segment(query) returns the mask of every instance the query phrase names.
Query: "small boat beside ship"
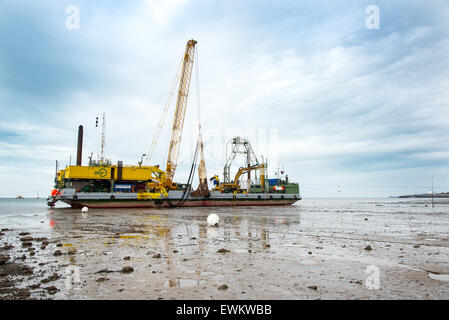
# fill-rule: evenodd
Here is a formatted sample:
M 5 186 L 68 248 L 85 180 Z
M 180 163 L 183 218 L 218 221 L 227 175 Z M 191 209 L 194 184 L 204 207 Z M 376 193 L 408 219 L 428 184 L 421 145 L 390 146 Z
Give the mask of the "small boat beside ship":
M 121 160 L 114 164 L 104 157 L 104 142 L 105 138 L 104 127 L 105 117 L 104 113 L 100 155 L 96 161 L 90 156 L 88 165 L 82 166 L 83 125 L 79 127 L 76 165 L 70 165 L 60 170 L 56 161 L 55 186 L 47 200 L 48 206 L 53 207 L 58 200 L 70 205 L 74 208 L 137 208 L 223 206 L 257 206 L 290 205 L 301 199 L 298 183 L 290 182 L 287 174 L 283 177 L 279 175 L 274 179 L 268 178 L 267 161 L 259 161 L 255 154 L 249 141 L 241 137 L 234 137 L 228 142 L 226 150 L 231 150 L 223 170 L 223 182 L 217 174 L 207 179 L 203 145 L 200 124 L 196 147 L 187 183 L 175 183 L 174 178 L 178 159 L 191 76 L 194 62 L 196 40 L 188 40 L 184 56 L 182 66 L 177 77 L 179 83 L 178 96 L 171 133 L 166 167 L 165 171 L 158 167 L 149 165 L 167 110 L 166 106 L 148 155 L 143 154 L 141 161 L 136 165 L 124 165 Z M 234 177 L 231 177 L 231 167 L 237 155 L 243 155 L 246 160 L 243 166 L 238 169 Z M 193 191 L 193 178 L 198 169 L 199 185 Z M 208 181 L 212 182 L 214 187 L 210 191 Z M 169 96 L 173 96 L 175 85 Z M 143 158 L 147 155 L 144 163 Z

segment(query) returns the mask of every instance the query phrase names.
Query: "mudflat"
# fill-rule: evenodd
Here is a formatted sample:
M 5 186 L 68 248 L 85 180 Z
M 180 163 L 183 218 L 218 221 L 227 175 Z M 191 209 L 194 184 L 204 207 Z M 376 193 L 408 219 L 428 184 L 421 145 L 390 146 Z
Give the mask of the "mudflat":
M 98 209 L 83 213 L 79 209 L 64 208 L 46 209 L 44 201 L 32 200 L 15 205 L 15 200 L 1 200 L 0 265 L 0 299 L 449 299 L 449 204 L 447 200 L 437 199 L 433 208 L 428 200 L 418 199 L 305 199 L 292 206 L 279 207 L 146 209 Z M 206 220 L 211 212 L 221 217 L 218 227 L 208 226 Z

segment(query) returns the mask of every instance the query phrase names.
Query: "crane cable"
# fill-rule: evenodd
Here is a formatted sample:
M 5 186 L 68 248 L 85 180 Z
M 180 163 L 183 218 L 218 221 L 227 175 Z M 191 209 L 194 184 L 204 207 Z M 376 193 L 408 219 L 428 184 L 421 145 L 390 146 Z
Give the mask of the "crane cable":
M 195 151 L 194 156 L 191 167 L 187 183 L 186 182 L 187 188 L 186 190 L 176 204 L 171 203 L 169 199 L 167 198 L 165 199 L 171 208 L 172 207 L 182 207 L 187 200 L 190 194 L 192 187 L 192 182 L 194 178 L 195 174 L 195 171 L 197 163 L 198 151 L 198 143 L 195 149 Z
M 150 164 L 151 158 L 158 140 L 160 133 L 162 128 L 172 100 L 176 88 L 179 82 L 181 74 L 180 70 L 184 59 L 184 57 L 183 56 L 178 67 L 176 75 L 174 80 L 168 97 L 160 120 L 156 129 L 155 135 L 151 144 L 150 149 L 145 160 L 145 165 L 147 166 Z
M 201 128 L 201 117 L 200 102 L 200 98 L 199 79 L 199 72 L 198 53 L 198 43 L 197 42 L 196 47 L 195 56 L 196 54 L 195 61 L 196 81 L 196 86 L 197 106 L 197 113 L 199 129 Z

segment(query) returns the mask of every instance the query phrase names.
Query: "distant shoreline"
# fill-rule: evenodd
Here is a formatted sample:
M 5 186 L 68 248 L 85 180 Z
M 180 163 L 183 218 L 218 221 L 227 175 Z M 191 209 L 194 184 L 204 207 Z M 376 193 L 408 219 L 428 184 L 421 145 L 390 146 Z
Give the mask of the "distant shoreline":
M 399 196 L 396 198 L 449 198 L 449 192 L 441 192 L 443 193 L 429 194 L 421 194 L 405 195 Z

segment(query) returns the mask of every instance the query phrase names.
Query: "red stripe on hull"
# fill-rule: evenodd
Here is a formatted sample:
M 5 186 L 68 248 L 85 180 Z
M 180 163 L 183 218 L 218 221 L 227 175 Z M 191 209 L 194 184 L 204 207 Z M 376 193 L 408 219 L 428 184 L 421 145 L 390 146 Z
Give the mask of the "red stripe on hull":
M 183 205 L 183 207 L 211 207 L 234 206 L 269 206 L 290 205 L 301 199 L 285 199 L 281 200 L 238 200 L 234 201 L 230 200 L 215 200 L 193 201 L 186 201 Z M 93 208 L 148 208 L 171 207 L 166 201 L 160 204 L 156 204 L 150 201 L 119 201 L 101 202 L 97 203 L 93 202 L 84 202 L 80 200 L 75 201 L 71 200 L 62 200 L 66 203 L 70 205 L 74 208 L 80 208 L 84 207 Z M 173 204 L 176 204 L 176 201 L 172 201 Z

